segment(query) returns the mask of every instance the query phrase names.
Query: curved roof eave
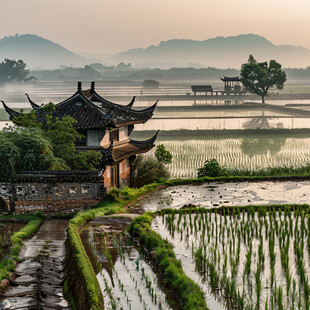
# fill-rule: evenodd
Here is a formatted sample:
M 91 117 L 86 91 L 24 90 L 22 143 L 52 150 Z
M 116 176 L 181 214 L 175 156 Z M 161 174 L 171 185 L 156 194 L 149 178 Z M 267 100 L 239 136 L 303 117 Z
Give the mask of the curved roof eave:
M 20 113 L 8 107 L 2 99 L 1 101 L 5 110 L 9 115 L 10 116 L 10 120 L 11 120 L 15 117 L 19 116 L 20 114 Z
M 141 141 L 135 140 L 130 140 L 129 143 L 142 144 L 153 144 L 155 141 L 160 131 L 161 130 L 157 130 L 157 131 L 154 136 L 146 140 Z

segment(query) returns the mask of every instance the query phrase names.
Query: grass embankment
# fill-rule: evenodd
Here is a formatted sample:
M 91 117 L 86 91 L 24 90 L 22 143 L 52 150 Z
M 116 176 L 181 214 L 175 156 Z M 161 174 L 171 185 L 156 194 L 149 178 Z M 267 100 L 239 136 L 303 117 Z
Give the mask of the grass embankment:
M 12 221 L 13 219 L 17 221 L 28 221 L 28 224 L 18 231 L 14 233 L 11 237 L 11 244 L 9 252 L 9 256 L 4 259 L 0 262 L 0 282 L 4 279 L 9 279 L 9 272 L 13 272 L 15 270 L 15 266 L 14 262 L 19 260 L 18 256 L 21 249 L 23 239 L 27 238 L 33 235 L 37 230 L 41 224 L 43 220 L 42 214 L 35 214 L 33 215 L 18 215 L 4 216 L 0 216 L 0 221 Z
M 262 175 L 256 174 L 258 172 L 252 171 L 245 171 L 233 170 L 230 176 L 208 177 L 181 179 L 169 180 L 158 184 L 165 186 L 171 186 L 193 184 L 199 184 L 211 182 L 242 182 L 249 181 L 247 182 L 266 181 L 279 181 L 300 179 L 303 180 L 310 179 L 310 166 L 307 167 L 307 171 L 300 168 L 303 173 L 297 173 L 297 170 L 293 171 L 289 173 L 282 173 L 275 174 L 277 173 L 272 174 L 262 169 L 261 174 Z M 275 170 L 280 168 L 270 168 L 270 170 L 275 169 Z
M 124 207 L 133 203 L 145 195 L 157 190 L 159 184 L 151 184 L 138 189 L 124 188 L 120 190 L 110 190 L 109 197 L 99 204 L 93 209 L 86 211 L 79 212 L 74 218 L 70 220 L 68 227 L 66 264 L 67 266 L 67 272 L 69 276 L 65 283 L 65 294 L 69 301 L 72 309 L 102 309 L 104 308 L 101 290 L 94 271 L 79 234 L 80 228 L 90 221 L 98 217 L 118 213 L 125 212 Z
M 206 208 L 193 205 L 190 207 L 179 209 L 173 209 L 169 208 L 154 212 L 155 215 L 179 214 L 195 213 L 196 214 L 209 212 L 210 213 L 216 213 L 228 215 L 236 214 L 240 215 L 240 214 L 244 209 L 250 213 L 256 212 L 260 212 L 262 215 L 264 212 L 276 210 L 278 211 L 280 210 L 284 212 L 287 208 L 293 210 L 302 208 L 306 210 L 306 214 L 310 216 L 310 204 L 279 204 L 277 205 L 258 205 L 236 206 L 224 206 L 213 208 Z
M 128 230 L 131 236 L 138 238 L 140 242 L 146 249 L 154 265 L 159 272 L 166 290 L 170 293 L 170 298 L 172 297 L 174 302 L 177 303 L 179 308 L 185 310 L 202 310 L 207 308 L 203 293 L 199 286 L 192 280 L 186 276 L 182 268 L 181 263 L 175 256 L 172 245 L 166 241 L 157 233 L 150 229 L 154 213 L 149 212 L 134 219 Z

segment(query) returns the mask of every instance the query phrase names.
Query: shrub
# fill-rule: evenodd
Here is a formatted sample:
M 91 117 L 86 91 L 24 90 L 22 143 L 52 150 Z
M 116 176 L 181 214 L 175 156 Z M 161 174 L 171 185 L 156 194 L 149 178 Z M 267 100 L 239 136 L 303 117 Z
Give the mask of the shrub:
M 158 145 L 155 151 L 155 157 L 159 163 L 160 162 L 167 164 L 170 164 L 172 161 L 172 154 L 167 150 L 166 150 L 164 145 L 163 144 L 159 144 L 161 145 Z
M 131 183 L 133 187 L 140 187 L 144 185 L 156 182 L 159 180 L 167 180 L 170 176 L 169 170 L 163 163 L 156 160 L 153 156 L 149 156 L 145 157 L 141 155 L 139 155 L 133 164 L 132 168 L 131 179 Z
M 213 158 L 211 159 L 206 161 L 203 167 L 198 169 L 198 178 L 205 177 L 212 177 L 227 176 L 228 174 L 228 173 L 227 169 L 223 167 L 218 163 L 217 159 Z

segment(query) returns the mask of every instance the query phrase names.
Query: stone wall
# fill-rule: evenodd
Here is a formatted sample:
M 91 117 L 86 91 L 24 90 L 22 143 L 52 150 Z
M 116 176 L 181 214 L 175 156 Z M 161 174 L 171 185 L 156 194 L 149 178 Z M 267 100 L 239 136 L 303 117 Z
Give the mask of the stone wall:
M 71 213 L 83 208 L 93 205 L 102 200 L 106 193 L 106 189 L 102 180 L 97 182 L 85 182 L 81 183 L 75 182 L 61 182 L 57 183 L 47 182 L 22 182 L 14 183 L 14 185 L 4 184 L 0 184 L 0 195 L 3 196 L 4 200 L 9 200 L 9 196 L 13 196 L 15 203 L 15 213 L 25 213 L 39 211 L 39 210 L 45 213 Z

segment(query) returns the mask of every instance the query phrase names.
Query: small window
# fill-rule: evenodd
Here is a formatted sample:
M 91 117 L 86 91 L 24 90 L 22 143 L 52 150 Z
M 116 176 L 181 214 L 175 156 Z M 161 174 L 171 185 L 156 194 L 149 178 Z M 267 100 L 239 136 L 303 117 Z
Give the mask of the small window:
M 82 186 L 82 191 L 81 189 L 82 193 L 83 194 L 87 194 L 89 191 L 89 186 Z
M 70 187 L 69 192 L 71 194 L 75 194 L 76 192 L 76 188 L 74 187 Z
M 110 132 L 110 141 L 119 141 L 119 130 L 114 130 Z

